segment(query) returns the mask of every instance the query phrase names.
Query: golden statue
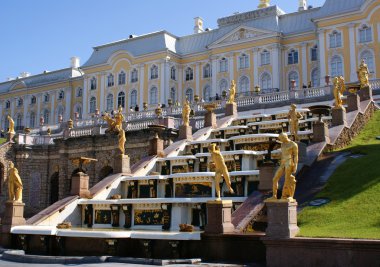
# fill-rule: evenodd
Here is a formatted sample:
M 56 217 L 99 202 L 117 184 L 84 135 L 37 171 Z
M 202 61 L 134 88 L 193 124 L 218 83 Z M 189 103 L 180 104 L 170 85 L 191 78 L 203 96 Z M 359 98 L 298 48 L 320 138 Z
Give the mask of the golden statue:
M 126 141 L 125 132 L 122 128 L 119 130 L 118 137 L 118 145 L 120 152 L 121 150 L 121 155 L 124 155 L 125 149 L 125 143 Z
M 220 150 L 216 147 L 216 144 L 210 144 L 209 149 L 210 154 L 211 152 L 211 158 L 210 167 L 215 167 L 215 187 L 217 198 L 219 201 L 220 199 L 221 194 L 220 185 L 220 181 L 222 174 L 230 193 L 234 193 L 234 191 L 231 186 L 231 183 L 229 173 L 223 157 L 221 154 Z
M 334 104 L 334 108 L 337 109 L 344 109 L 343 104 L 342 97 L 345 90 L 346 90 L 345 85 L 345 81 L 343 76 L 338 76 L 340 77 L 335 77 L 333 80 L 333 86 L 334 84 L 333 92 L 335 100 Z
M 124 115 L 123 117 L 122 110 L 123 110 L 121 106 L 119 106 L 118 111 L 118 112 L 115 116 L 115 126 L 116 130 L 121 130 L 122 128 L 122 124 L 124 120 Z
M 236 85 L 234 80 L 231 81 L 231 86 L 229 91 L 230 91 L 229 95 L 229 99 L 228 99 L 227 103 L 231 104 L 235 102 L 236 89 Z
M 108 127 L 107 131 L 109 132 L 113 132 L 115 130 L 116 122 L 108 113 L 105 113 L 102 117 L 103 120 L 107 122 Z
M 298 133 L 299 127 L 299 119 L 300 121 L 303 117 L 300 113 L 296 111 L 296 106 L 295 104 L 291 104 L 290 109 L 288 113 L 288 119 L 290 127 L 290 132 L 292 136 L 293 134 L 294 140 L 295 141 L 299 141 Z
M 369 70 L 367 64 L 366 64 L 364 59 L 362 59 L 361 63 L 358 70 L 357 71 L 358 78 L 360 83 L 360 88 L 368 87 L 369 85 Z
M 183 104 L 182 115 L 183 122 L 183 126 L 189 126 L 189 122 L 190 114 L 191 110 L 189 101 L 186 98 Z
M 19 174 L 17 169 L 14 167 L 14 163 L 10 161 L 9 168 L 8 185 L 9 201 L 12 202 L 22 202 L 22 195 L 23 185 Z
M 7 115 L 7 117 L 9 124 L 9 128 L 8 133 L 13 134 L 15 133 L 14 125 L 14 121 L 11 116 Z
M 270 1 L 268 0 L 260 0 L 260 4 L 259 4 L 258 8 L 264 8 L 269 7 L 270 3 Z
M 295 176 L 292 174 L 295 174 L 297 169 L 298 163 L 298 145 L 294 142 L 289 139 L 286 133 L 281 133 L 278 138 L 281 143 L 281 162 L 280 166 L 277 170 L 273 179 L 273 197 L 267 200 L 272 201 L 277 201 L 277 197 L 278 183 L 280 178 L 285 174 L 285 179 L 281 199 L 291 202 L 295 202 L 294 197 L 295 190 L 296 184 Z

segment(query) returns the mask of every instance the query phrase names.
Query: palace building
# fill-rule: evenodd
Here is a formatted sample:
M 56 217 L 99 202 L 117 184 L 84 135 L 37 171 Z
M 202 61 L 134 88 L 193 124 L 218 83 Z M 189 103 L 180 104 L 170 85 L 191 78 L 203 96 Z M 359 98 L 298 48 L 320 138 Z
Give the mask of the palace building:
M 292 13 L 287 14 L 279 7 L 270 5 L 269 1 L 262 1 L 256 10 L 236 14 L 218 19 L 218 25 L 216 29 L 205 28 L 203 20 L 199 17 L 194 18 L 194 33 L 188 36 L 178 37 L 166 31 L 161 31 L 139 36 L 131 35 L 126 39 L 94 47 L 92 56 L 81 66 L 78 58 L 73 57 L 69 68 L 34 75 L 24 72 L 19 77 L 0 83 L 0 117 L 2 130 L 8 127 L 7 114 L 15 120 L 16 130 L 22 130 L 26 127 L 37 128 L 40 124 L 51 125 L 76 117 L 86 119 L 97 113 L 114 110 L 119 106 L 124 107 L 124 112 L 128 113 L 137 106 L 142 110 L 144 106 L 152 110 L 159 104 L 182 102 L 186 97 L 193 102 L 195 95 L 206 101 L 212 100 L 228 91 L 231 80 L 236 80 L 238 97 L 245 97 L 256 91 L 259 85 L 262 94 L 279 91 L 296 90 L 308 86 L 314 87 L 325 86 L 329 81 L 329 77 L 344 76 L 347 82 L 357 82 L 357 67 L 362 59 L 366 60 L 370 73 L 370 80 L 380 79 L 380 2 L 376 0 L 326 0 L 322 7 L 309 7 L 306 0 L 299 0 L 299 9 Z

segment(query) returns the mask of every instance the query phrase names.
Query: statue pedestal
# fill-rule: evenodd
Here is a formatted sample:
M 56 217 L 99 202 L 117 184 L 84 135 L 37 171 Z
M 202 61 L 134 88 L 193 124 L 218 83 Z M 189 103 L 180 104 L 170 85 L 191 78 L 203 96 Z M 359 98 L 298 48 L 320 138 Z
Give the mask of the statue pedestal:
M 237 104 L 235 103 L 227 103 L 225 107 L 225 116 L 236 116 L 237 114 Z
M 15 134 L 16 133 L 7 133 L 7 142 L 13 142 L 13 141 Z
M 274 164 L 275 163 L 264 163 L 263 166 L 259 167 L 259 184 L 258 189 L 261 191 L 268 191 L 272 190 L 273 184 L 273 178 L 275 173 L 276 167 Z
M 217 234 L 230 233 L 234 231 L 234 226 L 231 222 L 231 216 L 232 200 L 216 200 L 214 201 L 208 201 L 206 205 L 207 209 L 207 224 L 205 227 L 205 234 Z
M 1 245 L 5 247 L 10 247 L 11 245 L 11 236 L 10 231 L 13 226 L 22 225 L 26 224 L 26 221 L 24 217 L 24 210 L 25 204 L 20 202 L 13 202 L 7 201 L 5 204 L 5 208 L 4 215 L 2 219 L 1 232 Z
M 154 138 L 150 140 L 149 151 L 149 155 L 152 156 L 157 156 L 163 154 L 164 154 L 164 141 L 160 138 L 157 136 L 154 137 Z
M 182 139 L 189 140 L 193 140 L 192 133 L 192 127 L 190 126 L 181 125 L 179 129 L 179 140 L 184 140 Z
M 327 124 L 323 122 L 318 121 L 313 124 L 313 142 L 329 142 L 329 132 Z
M 372 88 L 371 90 L 370 86 L 366 86 L 362 88 L 359 91 L 360 101 L 371 100 L 372 98 Z
M 266 231 L 266 236 L 270 238 L 290 238 L 294 237 L 298 234 L 299 230 L 297 223 L 297 202 L 288 202 L 279 200 L 277 201 L 270 201 L 266 202 L 267 212 L 267 217 L 268 225 Z
M 130 159 L 128 155 L 124 155 L 120 154 L 114 157 L 114 173 L 123 173 L 127 174 L 131 173 L 130 166 Z
M 305 143 L 301 142 L 296 142 L 298 146 L 298 158 L 299 162 L 306 162 L 307 160 L 307 145 Z
M 79 195 L 79 197 L 84 198 L 88 198 L 90 194 L 89 189 L 89 176 L 86 174 L 82 172 L 78 172 L 72 177 L 71 186 L 71 195 Z
M 217 125 L 216 120 L 216 114 L 213 112 L 207 111 L 206 115 L 205 113 L 204 122 L 204 127 L 209 127 L 216 128 Z
M 346 111 L 344 107 L 340 108 L 333 108 L 332 111 L 332 126 L 345 125 L 346 125 Z
M 348 112 L 359 110 L 360 112 L 360 97 L 356 94 L 349 94 L 347 97 L 347 112 Z
M 158 118 L 158 125 L 162 125 L 168 128 L 175 128 L 174 123 L 174 117 L 162 117 Z

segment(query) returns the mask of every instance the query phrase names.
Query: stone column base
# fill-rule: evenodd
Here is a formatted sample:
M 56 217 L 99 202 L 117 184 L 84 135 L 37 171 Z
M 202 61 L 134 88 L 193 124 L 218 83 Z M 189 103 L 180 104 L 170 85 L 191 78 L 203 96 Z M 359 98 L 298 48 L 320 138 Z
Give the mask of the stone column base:
M 79 197 L 84 198 L 88 198 L 90 194 L 89 189 L 89 176 L 86 174 L 82 172 L 78 172 L 72 177 L 71 186 L 71 195 L 79 195 Z
M 298 158 L 300 163 L 308 161 L 307 160 L 307 145 L 305 143 L 301 142 L 297 142 L 298 148 Z
M 205 227 L 205 234 L 217 234 L 230 233 L 234 231 L 234 226 L 231 222 L 231 216 L 232 200 L 216 200 L 214 201 L 208 201 L 206 205 L 207 209 L 207 224 Z
M 184 140 L 182 139 L 189 140 L 193 140 L 192 133 L 192 127 L 190 126 L 181 125 L 179 129 L 179 140 Z
M 216 114 L 213 112 L 207 112 L 205 115 L 204 121 L 205 119 L 204 126 L 205 127 L 209 127 L 216 128 L 217 125 L 216 120 Z
M 123 173 L 127 174 L 131 173 L 130 166 L 130 159 L 128 155 L 124 155 L 120 154 L 114 157 L 114 173 Z
M 275 172 L 276 168 L 274 164 L 272 163 L 267 163 L 260 167 L 259 168 L 259 184 L 258 189 L 261 191 L 267 191 L 272 190 L 273 186 L 273 179 Z
M 4 215 L 2 219 L 1 232 L 0 238 L 1 242 L 1 245 L 5 247 L 10 247 L 12 242 L 12 237 L 10 233 L 11 229 L 13 226 L 22 225 L 26 224 L 26 221 L 24 217 L 24 210 L 25 204 L 20 202 L 15 202 L 7 201 L 5 204 L 5 208 Z
M 359 110 L 360 112 L 360 97 L 356 94 L 349 94 L 347 97 L 347 112 L 348 112 Z
M 236 116 L 237 114 L 237 104 L 235 103 L 227 103 L 225 107 L 225 116 Z
M 340 108 L 333 108 L 332 111 L 332 126 L 345 125 L 346 125 L 346 111 L 344 107 Z
M 363 101 L 372 99 L 372 88 L 371 90 L 370 86 L 366 86 L 362 88 L 359 91 L 360 101 Z
M 152 139 L 150 140 L 149 153 L 150 156 L 155 156 L 159 155 L 164 154 L 164 141 L 158 137 L 158 135 Z
M 267 217 L 268 225 L 266 231 L 266 236 L 270 238 L 290 238 L 294 237 L 298 234 L 299 230 L 297 223 L 297 202 L 287 202 L 279 200 L 275 201 L 266 201 L 267 213 Z
M 313 126 L 313 142 L 328 142 L 330 141 L 329 136 L 329 131 L 326 123 L 318 121 L 319 122 L 314 123 Z

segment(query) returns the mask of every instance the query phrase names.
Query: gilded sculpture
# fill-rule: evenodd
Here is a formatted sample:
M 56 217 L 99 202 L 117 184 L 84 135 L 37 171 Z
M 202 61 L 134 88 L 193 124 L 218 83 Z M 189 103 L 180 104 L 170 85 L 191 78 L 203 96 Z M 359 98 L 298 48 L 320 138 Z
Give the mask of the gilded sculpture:
M 122 124 L 124 120 L 124 115 L 123 117 L 122 110 L 123 110 L 121 106 L 119 106 L 118 111 L 115 115 L 115 126 L 116 130 L 122 130 Z
M 296 106 L 295 104 L 291 104 L 290 109 L 288 113 L 288 119 L 290 127 L 290 132 L 292 136 L 293 134 L 294 140 L 295 141 L 299 141 L 298 133 L 299 127 L 299 119 L 300 121 L 303 117 L 300 113 L 296 111 Z
M 345 81 L 343 76 L 338 76 L 340 77 L 335 77 L 333 80 L 333 86 L 334 84 L 333 92 L 335 100 L 334 104 L 334 108 L 337 109 L 344 109 L 343 104 L 342 97 L 345 90 L 346 90 L 345 85 Z
M 23 186 L 22 181 L 18 172 L 17 168 L 14 167 L 14 163 L 10 161 L 9 168 L 8 185 L 9 201 L 12 202 L 22 202 L 22 194 Z
M 231 83 L 229 95 L 229 98 L 227 102 L 228 104 L 232 104 L 235 103 L 236 87 L 236 85 L 234 80 L 232 80 Z
M 360 87 L 361 89 L 369 86 L 369 70 L 367 64 L 366 65 L 364 58 L 361 62 L 361 63 L 358 70 L 357 71 L 358 78 L 360 83 Z
M 8 133 L 13 134 L 15 133 L 14 125 L 14 121 L 11 116 L 8 115 L 7 117 L 9 124 L 9 128 Z
M 126 141 L 125 132 L 122 128 L 119 130 L 118 137 L 118 147 L 121 153 L 121 155 L 124 155 L 125 149 L 125 143 Z
M 278 183 L 281 177 L 285 174 L 285 179 L 283 188 L 282 193 L 281 200 L 291 202 L 295 202 L 294 196 L 296 185 L 296 180 L 294 175 L 296 172 L 298 164 L 298 145 L 294 142 L 289 139 L 286 133 L 281 133 L 278 138 L 281 145 L 281 163 L 274 176 L 273 181 L 273 196 L 267 201 L 277 201 L 277 197 Z
M 183 126 L 189 126 L 189 122 L 190 114 L 191 110 L 189 101 L 186 98 L 183 104 L 182 115 L 183 122 Z
M 230 193 L 234 193 L 234 191 L 231 186 L 231 183 L 229 173 L 223 157 L 220 151 L 216 146 L 216 144 L 210 144 L 209 149 L 210 155 L 211 153 L 211 158 L 210 167 L 215 167 L 215 189 L 217 197 L 217 201 L 221 199 L 220 182 L 222 174 Z
M 118 135 L 118 148 L 120 151 L 122 155 L 124 155 L 125 149 L 125 141 L 126 143 L 125 131 L 123 128 L 124 115 L 123 117 L 122 110 L 123 110 L 121 106 L 119 106 L 118 111 L 115 115 L 114 118 L 115 116 L 114 120 L 108 113 L 106 113 L 101 117 L 107 122 L 108 126 L 107 132 L 114 133 Z

